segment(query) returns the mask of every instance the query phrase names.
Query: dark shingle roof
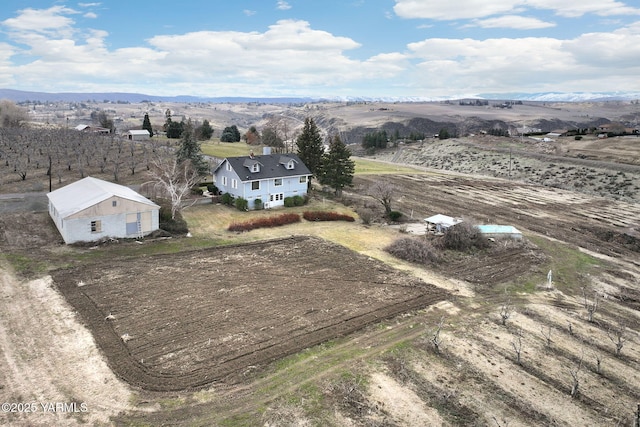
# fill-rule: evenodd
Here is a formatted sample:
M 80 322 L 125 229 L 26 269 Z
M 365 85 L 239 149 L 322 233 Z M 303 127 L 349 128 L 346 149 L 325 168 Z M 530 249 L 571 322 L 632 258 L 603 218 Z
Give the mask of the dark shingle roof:
M 299 158 L 296 154 L 287 153 L 287 154 L 253 155 L 255 156 L 228 157 L 226 159 L 239 176 L 242 181 L 248 181 L 305 175 L 311 175 L 310 171 Z M 259 172 L 251 172 L 250 166 L 257 162 L 260 165 Z M 293 169 L 287 169 L 286 166 L 292 160 L 295 165 Z

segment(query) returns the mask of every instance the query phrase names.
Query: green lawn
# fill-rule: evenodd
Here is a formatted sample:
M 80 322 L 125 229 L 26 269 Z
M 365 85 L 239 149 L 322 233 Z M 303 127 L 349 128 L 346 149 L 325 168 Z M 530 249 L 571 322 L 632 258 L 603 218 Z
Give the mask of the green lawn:
M 218 138 L 204 142 L 201 146 L 202 152 L 206 155 L 222 158 L 230 157 L 243 156 L 249 155 L 252 150 L 253 150 L 255 154 L 262 154 L 262 146 L 253 147 L 248 145 L 244 142 L 229 143 L 225 142 L 220 142 Z
M 421 173 L 419 169 L 408 166 L 402 166 L 395 164 L 373 160 L 358 158 L 355 161 L 355 174 L 374 174 L 397 173 Z
M 202 143 L 201 147 L 204 154 L 220 158 L 240 156 L 246 156 L 253 150 L 256 155 L 262 154 L 262 146 L 249 146 L 243 142 L 231 143 L 219 142 L 218 138 Z M 389 163 L 366 159 L 358 158 L 354 160 L 356 164 L 355 174 L 374 174 L 397 173 L 416 173 L 421 170 L 407 166 L 401 166 Z

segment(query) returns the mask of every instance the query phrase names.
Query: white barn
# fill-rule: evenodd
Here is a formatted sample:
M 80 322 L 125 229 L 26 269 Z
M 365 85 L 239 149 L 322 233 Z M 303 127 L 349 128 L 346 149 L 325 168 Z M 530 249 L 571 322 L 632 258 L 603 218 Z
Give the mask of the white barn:
M 127 140 L 134 140 L 138 141 L 143 140 L 149 140 L 150 138 L 150 134 L 148 130 L 144 129 L 140 130 L 131 130 L 127 131 L 126 136 Z
M 49 205 L 49 213 L 64 240 L 67 244 L 86 241 L 96 241 L 106 238 L 140 238 L 159 229 L 159 206 L 130 188 L 91 177 L 87 177 L 52 192 L 48 193 Z

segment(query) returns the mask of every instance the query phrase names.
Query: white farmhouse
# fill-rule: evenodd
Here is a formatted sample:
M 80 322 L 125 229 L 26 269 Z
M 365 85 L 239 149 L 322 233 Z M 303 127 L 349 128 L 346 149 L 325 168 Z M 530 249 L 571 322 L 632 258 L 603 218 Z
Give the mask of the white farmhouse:
M 216 168 L 213 173 L 216 185 L 221 192 L 230 194 L 236 197 L 241 197 L 247 200 L 249 209 L 255 208 L 255 200 L 258 199 L 262 202 L 265 209 L 273 208 L 284 205 L 284 199 L 288 197 L 307 195 L 308 182 L 312 175 L 310 171 L 297 155 L 290 153 L 285 154 L 267 154 L 225 158 Z
M 48 193 L 49 205 L 49 213 L 66 244 L 85 241 L 96 241 L 106 238 L 139 238 L 159 229 L 159 206 L 130 188 L 91 177 L 87 177 L 52 192 Z

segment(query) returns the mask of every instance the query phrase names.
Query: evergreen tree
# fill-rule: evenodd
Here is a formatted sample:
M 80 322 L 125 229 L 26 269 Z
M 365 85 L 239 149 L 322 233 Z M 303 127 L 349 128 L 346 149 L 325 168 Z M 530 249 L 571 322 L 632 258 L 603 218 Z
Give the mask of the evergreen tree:
M 209 121 L 205 119 L 203 122 L 203 124 L 196 129 L 196 138 L 199 140 L 209 140 L 212 136 L 214 132 L 214 130 L 210 125 Z
M 353 178 L 355 170 L 355 162 L 351 158 L 351 152 L 341 140 L 339 136 L 335 135 L 330 141 L 328 151 L 322 157 L 321 171 L 319 180 L 321 184 L 328 185 L 334 189 L 337 196 L 340 196 L 344 187 L 352 185 Z
M 239 131 L 236 125 L 232 125 L 232 126 L 225 127 L 220 138 L 221 142 L 238 142 L 241 140 L 241 136 Z
M 194 128 L 191 120 L 188 120 L 182 132 L 180 146 L 176 154 L 177 155 L 178 163 L 180 163 L 186 160 L 190 161 L 193 167 L 198 173 L 201 176 L 205 175 L 210 171 L 207 164 L 202 154 L 200 146 L 196 140 L 195 135 Z
M 387 144 L 389 139 L 387 134 L 385 130 L 381 130 L 370 133 L 364 135 L 362 143 L 362 147 L 366 149 L 373 150 L 379 148 L 383 149 L 387 148 Z
M 166 134 L 167 138 L 176 139 L 180 138 L 184 130 L 185 126 L 184 120 L 180 122 L 172 121 L 170 117 L 166 124 Z
M 153 136 L 154 135 L 151 123 L 147 112 L 145 115 L 143 121 L 142 129 L 146 130 L 149 132 L 150 136 Z
M 322 158 L 324 150 L 322 138 L 318 128 L 312 118 L 306 117 L 302 133 L 297 137 L 296 144 L 298 151 L 298 155 L 302 161 L 309 169 L 314 176 L 318 176 L 322 162 Z M 309 189 L 311 186 L 310 179 L 308 183 Z

